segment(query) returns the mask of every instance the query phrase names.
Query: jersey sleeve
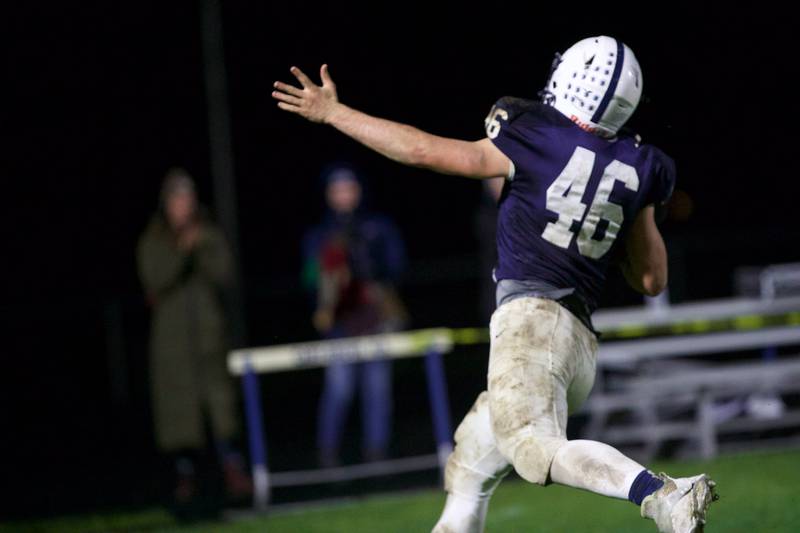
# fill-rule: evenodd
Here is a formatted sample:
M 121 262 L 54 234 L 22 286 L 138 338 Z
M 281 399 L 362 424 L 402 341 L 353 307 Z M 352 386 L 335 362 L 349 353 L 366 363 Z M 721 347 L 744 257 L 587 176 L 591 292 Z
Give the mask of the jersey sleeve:
M 515 168 L 520 168 L 522 161 L 530 157 L 532 151 L 535 147 L 532 142 L 533 132 L 537 125 L 536 114 L 537 103 L 532 101 L 509 97 L 503 97 L 495 103 L 485 121 L 486 136 L 510 159 Z M 508 177 L 513 180 L 513 168 Z
M 653 181 L 650 194 L 647 203 L 660 207 L 667 203 L 671 197 L 675 186 L 676 178 L 676 172 L 674 160 L 662 152 L 657 151 L 653 167 Z

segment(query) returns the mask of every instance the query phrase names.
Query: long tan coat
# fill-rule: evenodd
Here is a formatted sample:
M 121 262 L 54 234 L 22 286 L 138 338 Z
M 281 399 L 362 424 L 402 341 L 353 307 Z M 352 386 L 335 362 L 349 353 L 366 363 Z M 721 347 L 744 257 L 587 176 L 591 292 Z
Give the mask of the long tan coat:
M 184 448 L 201 448 L 205 446 L 204 413 L 208 418 L 215 439 L 231 439 L 237 431 L 234 397 L 231 379 L 226 372 L 225 357 L 227 347 L 224 315 L 219 291 L 230 282 L 231 266 L 229 249 L 219 229 L 208 222 L 202 222 L 202 236 L 191 254 L 179 250 L 174 236 L 160 216 L 155 216 L 139 241 L 137 256 L 140 278 L 153 307 L 150 340 L 151 384 L 157 444 L 164 451 L 174 451 Z

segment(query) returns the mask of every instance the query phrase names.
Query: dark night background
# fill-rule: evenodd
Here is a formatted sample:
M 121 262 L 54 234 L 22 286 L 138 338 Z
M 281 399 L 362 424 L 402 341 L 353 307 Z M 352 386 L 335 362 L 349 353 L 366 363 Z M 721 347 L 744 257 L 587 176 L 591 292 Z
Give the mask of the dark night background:
M 337 3 L 226 2 L 223 13 L 249 346 L 313 339 L 299 277 L 299 238 L 322 214 L 318 172 L 331 159 L 352 159 L 370 176 L 371 202 L 397 220 L 407 240 L 412 265 L 402 291 L 413 316 L 413 327 L 480 325 L 477 303 L 479 277 L 474 218 L 481 191 L 477 183 L 396 166 L 331 130 L 278 111 L 269 96 L 274 79 L 289 81 L 288 67 L 295 64 L 317 77 L 320 63 L 328 62 L 342 101 L 370 113 L 409 123 L 438 134 L 468 139 L 481 138 L 484 115 L 501 95 L 534 97 L 545 80 L 553 53 L 588 35 L 611 34 L 631 45 L 643 68 L 646 97 L 631 125 L 677 160 L 679 189 L 691 196 L 695 208 L 687 221 L 667 221 L 664 230 L 673 254 L 673 301 L 731 296 L 735 267 L 800 260 L 794 211 L 797 201 L 794 138 L 796 45 L 778 14 L 644 4 L 633 10 L 616 5 L 601 13 L 551 3 L 522 9 L 505 3 L 352 7 Z M 154 209 L 162 174 L 172 165 L 185 165 L 198 181 L 201 199 L 213 209 L 198 1 L 18 3 L 3 20 L 4 105 L 0 109 L 4 198 L 2 411 L 2 516 L 29 516 L 152 503 L 157 498 L 158 468 L 150 424 L 146 368 L 147 310 L 135 272 L 134 245 Z M 278 470 L 309 465 L 320 371 L 270 375 L 262 380 L 272 464 Z M 396 455 L 432 451 L 421 364 L 413 360 L 397 365 Z M 447 357 L 454 420 L 459 420 L 482 385 L 485 355 L 480 348 Z M 614 272 L 606 296 L 607 306 L 638 302 Z

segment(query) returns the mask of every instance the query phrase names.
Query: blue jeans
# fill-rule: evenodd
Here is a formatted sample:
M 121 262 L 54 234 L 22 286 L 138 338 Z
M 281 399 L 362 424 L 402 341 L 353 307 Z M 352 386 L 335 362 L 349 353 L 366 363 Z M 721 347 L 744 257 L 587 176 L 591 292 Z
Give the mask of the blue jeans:
M 385 456 L 388 448 L 392 409 L 392 362 L 387 358 L 374 361 L 359 363 L 334 363 L 326 368 L 324 387 L 319 406 L 318 427 L 318 446 L 323 461 L 337 462 L 347 415 L 351 404 L 357 383 L 359 381 L 362 407 L 362 423 L 363 431 L 362 448 L 368 458 L 375 459 Z

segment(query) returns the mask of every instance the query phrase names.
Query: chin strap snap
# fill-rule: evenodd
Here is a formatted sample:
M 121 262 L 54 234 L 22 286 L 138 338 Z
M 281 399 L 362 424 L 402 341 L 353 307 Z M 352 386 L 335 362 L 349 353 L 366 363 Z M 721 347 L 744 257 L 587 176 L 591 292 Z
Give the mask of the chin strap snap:
M 550 89 L 550 83 L 551 83 L 553 74 L 562 61 L 562 56 L 560 53 L 556 52 L 552 62 L 547 81 L 546 86 L 541 90 L 537 94 L 541 102 L 547 105 L 553 105 L 555 101 L 555 95 Z

